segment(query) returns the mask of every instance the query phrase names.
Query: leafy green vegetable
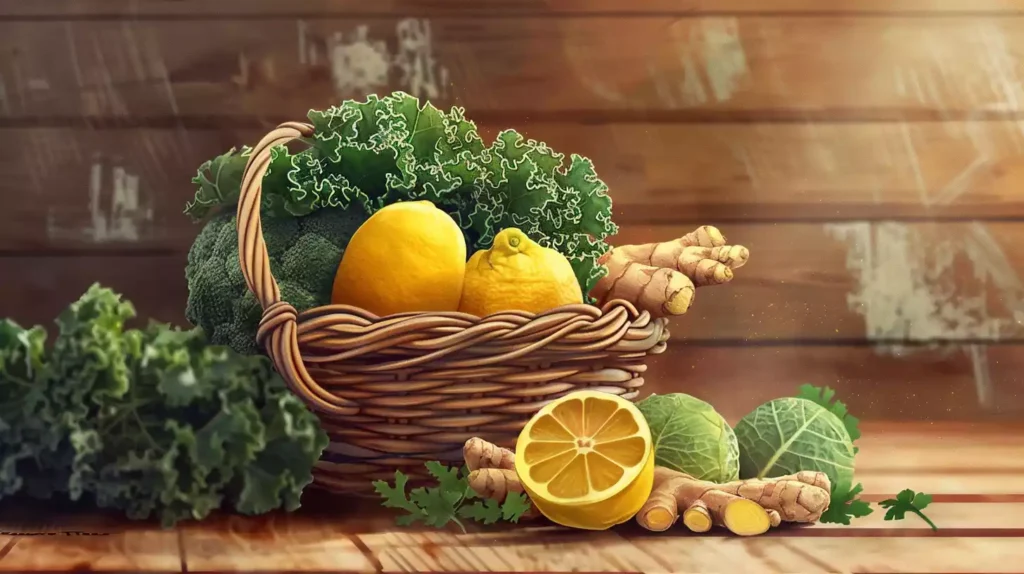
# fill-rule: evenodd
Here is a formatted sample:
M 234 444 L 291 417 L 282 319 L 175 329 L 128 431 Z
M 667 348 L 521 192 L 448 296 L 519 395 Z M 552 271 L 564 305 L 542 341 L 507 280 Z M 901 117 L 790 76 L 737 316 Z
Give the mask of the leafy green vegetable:
M 46 375 L 45 351 L 46 331 L 40 327 L 25 329 L 10 320 L 2 320 L 0 324 L 0 497 L 12 494 L 20 490 L 27 480 L 43 492 L 51 489 L 42 487 L 43 475 L 38 463 L 40 457 L 56 448 L 60 435 L 54 430 L 43 379 Z
M 468 468 L 454 469 L 434 461 L 425 463 L 428 472 L 437 482 L 437 486 L 416 488 L 407 492 L 409 477 L 400 471 L 395 471 L 394 485 L 382 480 L 373 482 L 374 489 L 382 497 L 382 506 L 406 511 L 396 518 L 396 523 L 404 527 L 419 522 L 439 529 L 453 522 L 465 533 L 465 525 L 459 518 L 471 519 L 486 524 L 492 524 L 500 520 L 516 522 L 531 508 L 526 495 L 519 493 L 509 493 L 503 502 L 488 499 L 480 501 L 468 483 Z
M 781 476 L 802 471 L 821 471 L 827 475 L 834 489 L 848 488 L 852 483 L 854 466 L 854 450 L 852 441 L 842 421 L 827 409 L 810 400 L 798 398 L 782 398 L 765 403 L 743 418 L 735 428 L 740 451 L 740 478 L 760 478 Z
M 720 483 L 736 480 L 740 474 L 739 449 L 736 436 L 726 421 L 710 404 L 683 393 L 674 393 L 665 395 L 652 395 L 636 404 L 650 426 L 657 465 L 687 473 L 699 479 Z
M 25 492 L 43 496 L 55 490 L 66 491 L 71 499 L 90 498 L 99 506 L 124 510 L 130 518 L 158 517 L 166 527 L 186 518 L 202 519 L 215 509 L 226 505 L 241 513 L 256 514 L 280 507 L 296 509 L 302 489 L 311 482 L 311 470 L 329 441 L 315 418 L 289 390 L 264 357 L 239 355 L 224 347 L 210 345 L 201 330 L 184 331 L 154 322 L 143 330 L 125 329 L 125 323 L 135 315 L 132 305 L 110 290 L 95 285 L 58 317 L 58 335 L 49 353 L 40 350 L 43 330 L 19 331 L 9 323 L 0 324 L 0 342 L 7 343 L 9 334 L 15 334 L 32 352 L 15 354 L 5 344 L 2 356 L 32 360 L 32 370 L 6 368 L 0 380 L 0 409 L 11 410 L 13 392 L 29 384 L 42 398 L 32 400 L 34 414 L 57 434 L 31 449 L 51 484 L 42 485 L 24 477 Z M 13 446 L 4 434 L 3 452 Z
M 259 352 L 255 338 L 262 312 L 258 301 L 247 287 L 239 263 L 239 249 L 234 211 L 216 214 L 208 221 L 191 247 L 185 272 L 189 290 L 185 316 L 191 323 L 204 329 L 213 344 L 225 345 L 242 354 L 255 354 Z M 335 274 L 344 249 L 352 235 L 366 218 L 365 213 L 356 210 L 322 210 L 304 217 L 268 217 L 261 222 L 273 273 L 281 289 L 283 298 L 301 311 L 329 302 Z
M 869 503 L 858 499 L 862 491 L 862 485 L 858 483 L 852 487 L 845 485 L 837 489 L 834 484 L 831 490 L 829 506 L 818 520 L 823 523 L 831 523 L 847 525 L 851 525 L 851 519 L 870 515 L 873 511 Z
M 824 523 L 833 523 L 849 525 L 852 518 L 867 516 L 873 512 L 869 503 L 857 499 L 863 488 L 860 484 L 854 484 L 852 482 L 841 484 L 833 483 L 830 495 L 831 502 L 830 506 L 819 520 Z M 807 384 L 799 386 L 797 397 L 809 400 L 827 409 L 841 421 L 853 443 L 860 438 L 859 419 L 848 413 L 846 405 L 842 401 L 835 400 L 835 391 L 828 387 L 821 388 Z M 855 445 L 852 450 L 855 455 L 859 452 L 859 448 Z
M 859 439 L 861 435 L 859 428 L 859 419 L 848 413 L 846 405 L 842 402 L 837 400 L 833 401 L 835 395 L 835 391 L 827 386 L 823 389 L 808 384 L 804 384 L 799 387 L 797 398 L 807 399 L 827 409 L 834 415 L 842 421 L 852 442 Z M 858 452 L 859 449 L 855 446 L 854 453 Z
M 938 528 L 922 511 L 932 503 L 932 497 L 924 493 L 917 493 L 910 489 L 905 489 L 897 494 L 896 499 L 885 499 L 878 504 L 887 510 L 883 520 L 903 520 L 908 512 L 915 514 L 923 520 L 934 530 L 938 530 Z
M 516 226 L 540 244 L 557 250 L 570 260 L 585 294 L 608 271 L 596 260 L 608 250 L 605 238 L 618 232 L 611 220 L 611 201 L 590 160 L 573 154 L 568 161 L 545 144 L 524 137 L 513 130 L 503 130 L 489 146 L 484 143 L 475 125 L 464 117 L 464 109 L 456 107 L 446 113 L 405 93 L 398 92 L 386 97 L 369 96 L 364 103 L 350 100 L 324 111 L 311 111 L 308 116 L 316 134 L 304 142 L 310 147 L 296 153 L 277 147 L 263 182 L 261 212 L 266 219 L 290 219 L 325 210 L 360 221 L 385 205 L 404 200 L 429 200 L 454 217 L 465 234 L 469 253 L 489 247 L 497 231 Z M 240 299 L 238 261 L 231 259 L 226 242 L 236 239 L 219 237 L 227 217 L 210 232 L 217 240 L 201 235 L 190 259 L 190 320 L 211 332 L 214 342 L 227 342 L 240 351 L 253 352 L 250 308 L 239 311 L 226 302 Z M 198 190 L 184 211 L 197 220 L 222 207 L 232 211 L 238 200 L 242 174 L 251 149 L 234 150 L 203 164 L 194 180 Z M 328 303 L 319 272 L 313 272 L 312 285 L 295 285 L 292 293 L 281 293 L 288 301 L 303 307 Z M 318 251 L 316 265 L 324 265 L 322 273 L 334 273 L 351 226 L 339 225 L 339 235 L 321 235 L 340 250 L 327 256 Z M 194 272 L 215 251 L 208 274 L 232 279 L 208 279 Z M 278 280 L 287 285 L 292 278 L 279 261 L 270 262 Z M 281 251 L 291 244 L 274 240 Z M 302 230 L 288 237 L 303 237 Z

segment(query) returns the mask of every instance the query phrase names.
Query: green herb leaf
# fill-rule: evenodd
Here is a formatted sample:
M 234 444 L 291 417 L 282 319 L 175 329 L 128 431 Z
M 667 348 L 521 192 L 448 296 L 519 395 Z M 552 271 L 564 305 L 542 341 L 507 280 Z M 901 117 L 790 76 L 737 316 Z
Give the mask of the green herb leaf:
M 873 511 L 869 503 L 857 499 L 864 488 L 859 483 L 851 488 L 842 485 L 834 486 L 830 495 L 830 505 L 820 518 L 820 522 L 847 525 L 851 525 L 851 519 L 870 515 Z
M 456 517 L 462 498 L 462 493 L 457 491 L 451 491 L 438 487 L 425 488 L 421 487 L 413 490 L 409 495 L 410 500 L 420 508 L 424 516 L 423 520 L 428 526 L 442 527 L 453 521 L 457 521 Z
M 383 480 L 373 481 L 374 490 L 383 498 L 382 506 L 389 508 L 402 509 L 413 515 L 418 516 L 422 514 L 420 508 L 410 500 L 406 491 L 406 487 L 408 482 L 408 476 L 396 469 L 395 473 L 394 486 Z
M 408 525 L 418 521 L 430 526 L 443 527 L 452 522 L 465 532 L 464 526 L 458 518 L 464 518 L 490 525 L 500 520 L 515 522 L 530 509 L 530 503 L 524 494 L 510 493 L 503 503 L 491 499 L 466 502 L 478 497 L 468 484 L 469 470 L 465 467 L 449 467 L 435 461 L 425 463 L 427 471 L 437 482 L 436 486 L 416 488 L 406 495 L 407 476 L 397 470 L 394 487 L 383 481 L 374 482 L 374 488 L 381 496 L 385 507 L 405 510 L 407 514 L 397 518 L 399 525 Z
M 516 523 L 524 515 L 530 510 L 531 505 L 527 496 L 523 493 L 509 493 L 506 498 L 501 507 L 501 515 L 502 519 Z
M 459 515 L 482 523 L 488 525 L 495 523 L 503 518 L 503 512 L 502 505 L 495 500 L 490 499 L 476 501 L 470 505 L 464 506 L 459 509 Z
M 850 440 L 857 441 L 861 436 L 859 429 L 859 419 L 848 413 L 846 405 L 844 403 L 837 400 L 833 402 L 835 391 L 829 387 L 821 388 L 807 384 L 803 384 L 799 389 L 797 397 L 809 400 L 826 408 L 840 419 L 850 436 Z
M 916 515 L 923 520 L 934 530 L 938 530 L 938 528 L 922 511 L 932 503 L 932 497 L 924 493 L 917 493 L 910 489 L 905 489 L 898 493 L 895 499 L 888 499 L 878 502 L 880 506 L 887 509 L 884 520 L 903 520 L 908 512 Z

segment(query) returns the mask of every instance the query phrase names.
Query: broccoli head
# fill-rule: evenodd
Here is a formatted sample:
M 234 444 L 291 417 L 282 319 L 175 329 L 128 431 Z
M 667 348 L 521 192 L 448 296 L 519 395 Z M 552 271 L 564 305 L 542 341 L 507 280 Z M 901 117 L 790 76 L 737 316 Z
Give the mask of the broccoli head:
M 225 345 L 240 353 L 255 354 L 260 352 L 255 339 L 262 311 L 256 298 L 247 288 L 240 266 L 235 212 L 226 210 L 210 218 L 193 244 L 188 257 L 186 276 L 189 292 L 185 318 L 205 331 L 213 344 Z M 283 299 L 301 311 L 329 303 L 335 274 L 345 248 L 353 233 L 369 217 L 362 209 L 322 209 L 302 217 L 262 217 L 262 227 L 272 272 L 280 287 Z

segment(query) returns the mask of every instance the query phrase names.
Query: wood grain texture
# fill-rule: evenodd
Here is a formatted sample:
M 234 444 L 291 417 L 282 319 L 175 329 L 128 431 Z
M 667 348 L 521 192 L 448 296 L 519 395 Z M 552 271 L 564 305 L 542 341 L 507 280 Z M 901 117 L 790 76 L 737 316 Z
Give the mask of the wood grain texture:
M 886 218 L 1024 218 L 1024 146 L 1017 123 L 1001 122 L 863 124 L 601 125 L 583 125 L 527 122 L 518 127 L 527 137 L 545 142 L 562 153 L 591 157 L 613 196 L 616 221 L 625 226 L 651 223 L 728 222 L 729 228 L 746 221 L 803 221 Z M 6 208 L 0 212 L 0 251 L 141 248 L 179 250 L 189 247 L 198 229 L 181 211 L 195 191 L 190 181 L 200 164 L 234 147 L 254 144 L 269 130 L 199 129 L 122 129 L 106 130 L 38 128 L 0 130 L 0 167 L 6 175 L 0 185 Z M 504 124 L 481 124 L 485 141 L 492 141 Z
M 314 16 L 347 16 L 393 14 L 432 16 L 536 16 L 566 14 L 577 16 L 600 15 L 692 15 L 729 13 L 744 14 L 867 14 L 902 15 L 1015 14 L 1024 11 L 1021 0 L 856 0 L 834 3 L 821 3 L 814 0 L 772 0 L 769 4 L 759 0 L 647 0 L 638 4 L 630 4 L 617 0 L 525 0 L 514 2 L 499 0 L 381 0 L 371 4 L 357 0 L 294 0 L 286 4 L 272 0 L 220 0 L 213 2 L 202 0 L 50 0 L 45 4 L 26 3 L 18 0 L 0 0 L 0 18 L 60 18 L 91 17 L 152 18 L 181 16 L 250 17 L 307 14 Z
M 394 14 L 433 16 L 539 16 L 565 14 L 577 16 L 604 15 L 692 15 L 729 13 L 746 14 L 868 14 L 902 15 L 1015 14 L 1024 10 L 1021 0 L 858 0 L 824 4 L 811 0 L 773 0 L 769 3 L 753 0 L 650 0 L 634 5 L 617 0 L 527 0 L 511 3 L 499 0 L 383 0 L 370 4 L 356 0 L 298 0 L 285 4 L 271 0 L 220 0 L 213 2 L 198 0 L 50 0 L 45 6 L 10 0 L 0 0 L 0 17 L 13 18 L 123 17 L 152 18 L 181 16 L 250 17 L 301 14 L 317 16 L 344 16 Z
M 751 260 L 728 286 L 699 289 L 692 309 L 671 326 L 674 341 L 791 342 L 795 341 L 872 342 L 880 344 L 950 341 L 964 344 L 1020 340 L 1024 326 L 1019 320 L 1024 293 L 1019 274 L 1024 267 L 1024 223 L 875 223 L 855 222 L 838 224 L 734 224 L 721 227 L 731 242 L 751 248 Z M 96 280 L 126 293 L 141 308 L 162 319 L 180 319 L 187 292 L 184 277 L 185 251 L 162 255 L 138 251 L 135 256 L 16 255 L 0 258 L 0 276 L 19 279 L 1 286 L 0 315 L 22 315 L 25 321 L 47 320 Z M 693 225 L 623 227 L 613 244 L 641 243 L 678 237 L 694 229 Z
M 963 16 L 954 18 L 822 16 L 767 17 L 723 15 L 703 17 L 645 16 L 617 17 L 413 17 L 387 12 L 373 16 L 253 19 L 17 21 L 0 22 L 0 53 L 11 54 L 0 65 L 3 86 L 0 115 L 6 122 L 92 118 L 199 122 L 217 116 L 250 122 L 290 119 L 348 98 L 401 89 L 443 105 L 464 104 L 475 118 L 569 118 L 677 121 L 775 119 L 802 122 L 812 118 L 902 121 L 926 119 L 1016 118 L 1019 114 L 1021 72 L 1017 63 L 1024 46 L 1024 16 Z
M 16 542 L 0 561 L 0 572 L 67 571 L 134 572 L 181 572 L 181 562 L 177 532 L 162 530 L 158 527 L 127 525 L 122 525 L 114 531 L 104 532 L 93 530 L 80 535 L 67 535 L 65 530 L 41 534 L 18 536 Z
M 1019 419 L 1024 409 L 1023 348 L 1016 346 L 992 346 L 972 351 L 957 347 L 937 349 L 904 349 L 900 352 L 887 347 L 816 346 L 752 347 L 691 345 L 670 341 L 668 352 L 649 360 L 642 394 L 684 392 L 709 402 L 732 424 L 767 401 L 796 394 L 799 386 L 806 383 L 833 388 L 852 413 L 865 420 L 907 420 L 926 421 Z M 895 454 L 874 466 L 893 469 L 908 469 L 916 465 L 915 458 Z M 900 452 L 894 444 L 887 451 Z

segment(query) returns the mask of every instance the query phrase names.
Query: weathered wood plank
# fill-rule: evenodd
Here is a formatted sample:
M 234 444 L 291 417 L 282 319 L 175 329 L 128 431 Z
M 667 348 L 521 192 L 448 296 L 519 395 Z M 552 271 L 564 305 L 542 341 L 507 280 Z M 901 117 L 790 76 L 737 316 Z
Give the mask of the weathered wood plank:
M 897 572 L 1015 573 L 1020 570 L 1013 557 L 1019 556 L 1020 539 L 1008 538 L 874 538 L 862 539 L 840 538 L 784 538 L 760 537 L 740 540 L 720 538 L 687 539 L 685 553 L 681 553 L 680 540 L 675 537 L 634 538 L 630 541 L 640 550 L 665 565 L 665 572 L 709 573 L 714 572 L 799 572 L 804 573 L 847 572 L 870 573 Z
M 730 224 L 722 226 L 732 242 L 751 247 L 751 260 L 728 286 L 699 290 L 692 310 L 672 324 L 674 341 L 841 341 L 888 343 L 950 341 L 965 343 L 1018 341 L 1024 333 L 1020 317 L 1024 286 L 1019 275 L 1024 268 L 1024 223 L 871 223 L 855 222 L 836 224 Z M 96 280 L 124 290 L 144 308 L 149 308 L 161 318 L 179 317 L 185 296 L 184 251 L 172 255 L 137 257 L 0 257 L 0 276 L 18 279 L 2 286 L 5 297 L 0 300 L 0 313 L 28 313 L 26 320 L 45 319 Z M 691 225 L 624 226 L 613 244 L 642 243 L 681 236 L 695 227 Z
M 380 14 L 414 16 L 535 16 L 565 14 L 578 15 L 617 15 L 622 16 L 675 14 L 680 16 L 729 13 L 746 14 L 833 14 L 954 15 L 961 13 L 1015 14 L 1024 10 L 1021 0 L 857 0 L 834 3 L 821 3 L 814 0 L 772 0 L 769 4 L 759 0 L 649 0 L 635 5 L 616 0 L 525 0 L 517 2 L 498 0 L 445 0 L 426 2 L 419 0 L 380 0 L 371 4 L 357 0 L 294 0 L 286 4 L 272 0 L 220 0 L 213 2 L 196 0 L 51 0 L 44 5 L 8 0 L 0 0 L 0 17 L 103 17 L 107 18 L 126 17 L 139 18 L 217 16 L 276 16 L 302 14 L 321 17 L 332 16 L 375 16 Z
M 696 346 L 670 341 L 667 353 L 649 359 L 643 394 L 685 392 L 708 402 L 733 424 L 766 401 L 795 394 L 802 383 L 832 387 L 854 415 L 866 420 L 919 421 L 983 420 L 996 418 L 1013 419 L 1024 409 L 1021 390 L 1024 384 L 1020 374 L 1024 361 L 1020 346 L 986 347 L 987 367 L 977 364 L 969 352 L 954 347 L 934 350 L 916 349 L 894 354 L 891 349 L 847 346 L 792 346 L 778 347 Z M 948 460 L 941 468 L 957 468 L 957 461 L 969 461 L 968 468 L 978 465 L 959 442 L 947 449 L 906 451 L 901 445 L 911 448 L 953 438 L 925 434 L 894 441 L 878 438 L 866 431 L 863 440 L 880 448 L 863 447 L 870 467 L 893 470 L 914 468 L 915 464 L 936 467 L 936 459 Z M 991 434 L 977 439 L 965 439 L 968 446 L 993 442 Z M 1007 448 L 1002 443 L 992 449 Z
M 66 534 L 69 530 L 62 527 L 58 530 L 48 530 L 49 534 L 28 534 L 17 537 L 7 554 L 0 559 L 0 572 L 61 571 L 138 572 L 180 572 L 182 565 L 178 542 L 178 534 L 172 530 L 163 530 L 158 527 L 131 525 L 123 525 L 108 532 L 89 530 L 84 530 L 85 534 Z
M 212 572 L 257 571 L 315 571 L 378 572 L 377 561 L 373 554 L 364 553 L 347 533 L 351 532 L 352 519 L 339 506 L 333 517 L 321 516 L 314 520 L 299 515 L 278 513 L 254 517 L 231 515 L 216 516 L 199 523 L 191 523 L 181 527 L 183 562 L 189 571 Z M 382 516 L 375 520 L 362 513 L 359 519 L 367 524 L 363 528 L 392 526 L 394 521 Z
M 591 158 L 615 201 L 615 219 L 624 225 L 654 223 L 926 217 L 997 218 L 1024 217 L 1024 147 L 1016 122 L 960 122 L 907 124 L 826 124 L 638 125 L 618 124 L 588 125 L 526 122 L 518 127 L 528 137 L 543 141 L 564 154 L 578 153 Z M 124 247 L 187 250 L 198 229 L 181 211 L 194 192 L 190 179 L 200 164 L 235 146 L 257 143 L 267 130 L 146 129 L 106 130 L 41 128 L 0 130 L 0 196 L 7 198 L 0 214 L 0 251 Z M 489 142 L 504 125 L 483 124 L 480 130 Z
M 865 495 L 870 495 L 875 499 L 880 495 L 893 496 L 900 491 L 908 488 L 934 495 L 1011 495 L 1024 498 L 1024 476 L 1018 473 L 979 473 L 957 474 L 930 471 L 926 470 L 921 472 L 892 473 L 870 472 L 857 472 L 855 478 L 863 485 Z
M 13 55 L 0 63 L 0 116 L 7 121 L 30 118 L 179 118 L 294 119 L 309 109 L 370 93 L 402 89 L 442 104 L 465 104 L 475 117 L 644 118 L 685 120 L 770 118 L 796 120 L 823 118 L 906 120 L 1020 116 L 1021 72 L 1017 63 L 1024 46 L 1024 17 L 964 16 L 955 18 L 819 16 L 768 17 L 723 15 L 704 17 L 527 17 L 505 18 L 423 17 L 383 14 L 342 18 L 213 19 L 152 21 L 120 20 L 0 22 L 0 51 Z

